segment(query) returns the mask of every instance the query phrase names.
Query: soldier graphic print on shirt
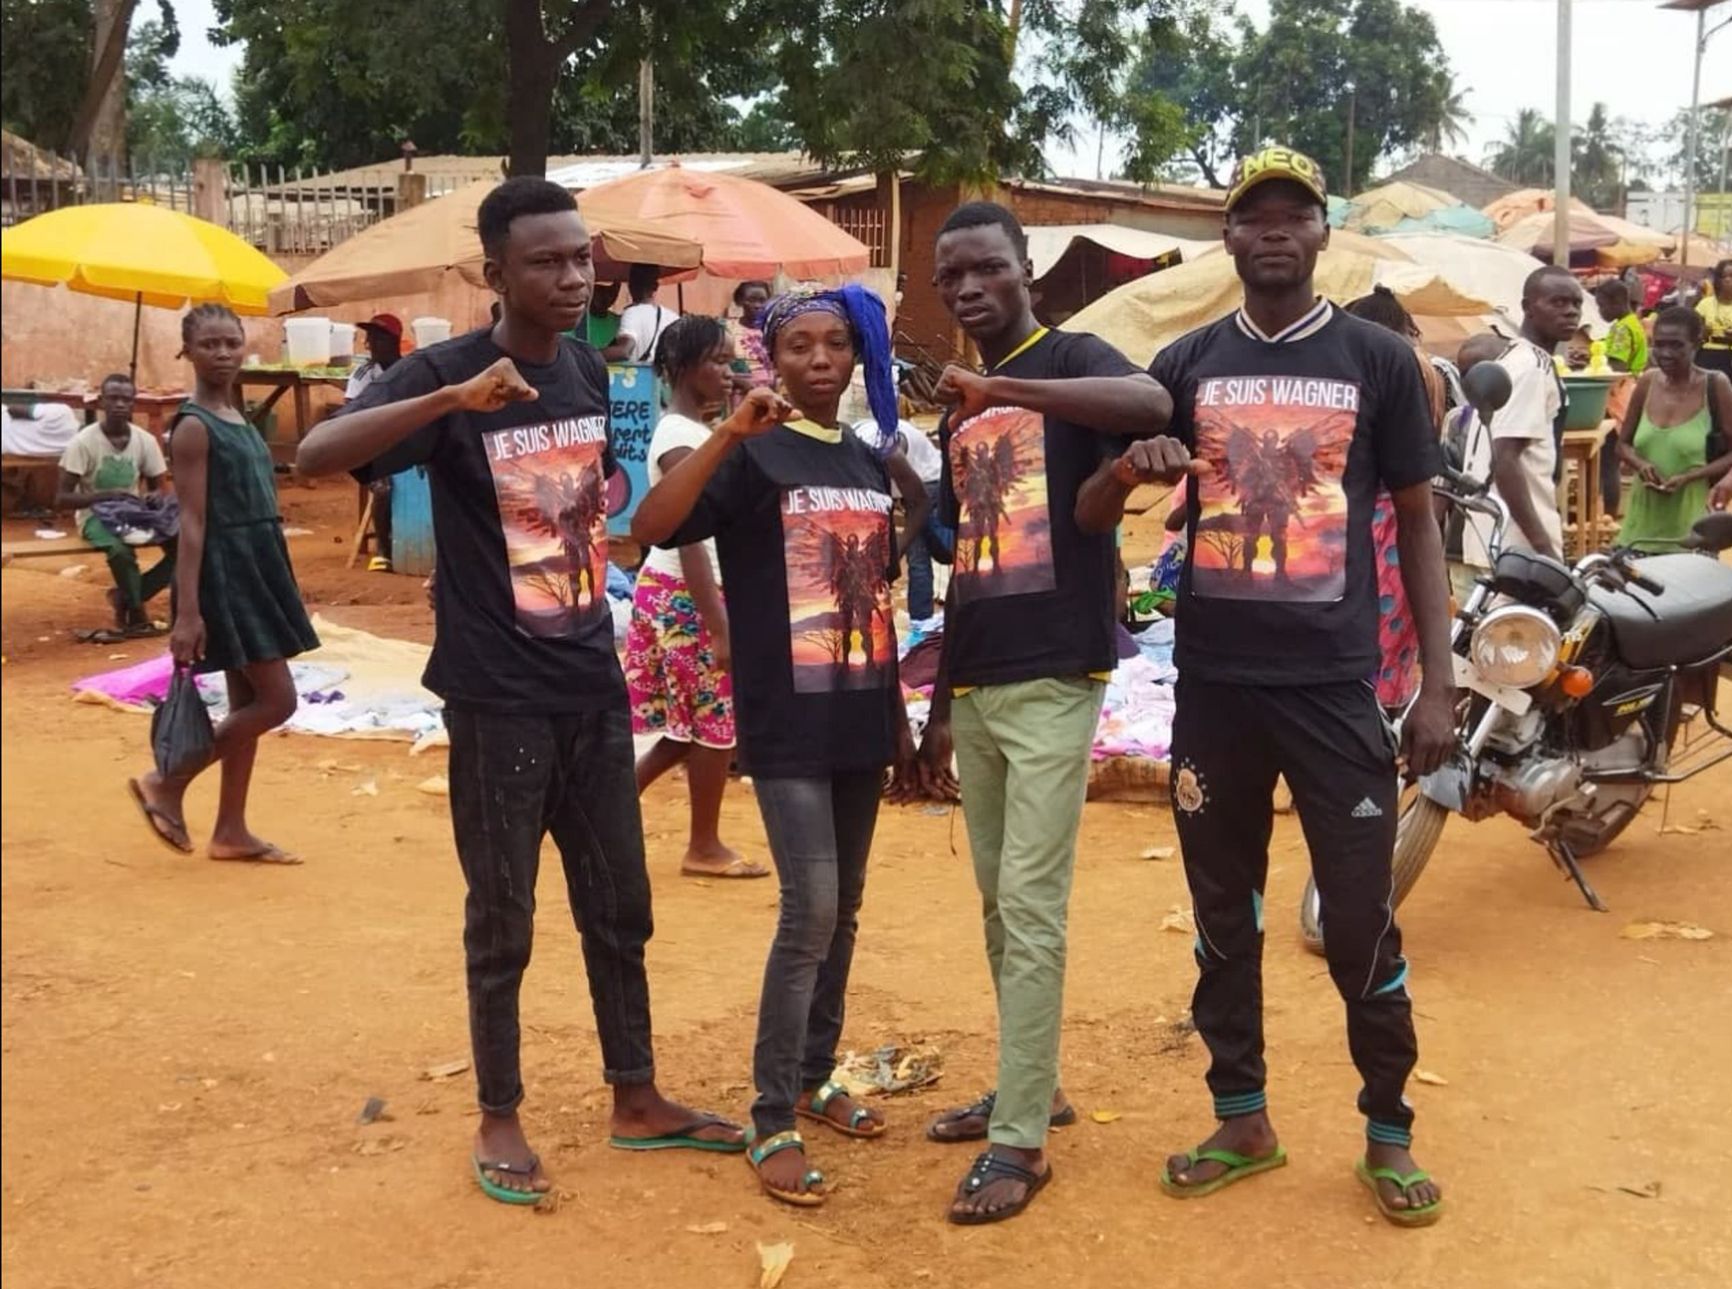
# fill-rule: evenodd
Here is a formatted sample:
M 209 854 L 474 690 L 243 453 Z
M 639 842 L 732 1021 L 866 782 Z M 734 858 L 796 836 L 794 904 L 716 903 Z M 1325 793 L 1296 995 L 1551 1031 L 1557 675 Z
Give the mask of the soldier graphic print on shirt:
M 1043 416 L 1025 409 L 1009 406 L 992 408 L 962 423 L 949 439 L 951 474 L 961 517 L 955 545 L 954 568 L 958 602 L 1052 590 L 1055 586 Z
M 1211 468 L 1197 479 L 1200 499 L 1193 556 L 1192 589 L 1198 597 L 1329 603 L 1344 598 L 1346 583 L 1348 502 L 1342 483 L 1358 414 L 1359 386 L 1349 381 L 1273 376 L 1207 378 L 1197 386 L 1195 401 L 1196 452 Z
M 889 494 L 868 488 L 797 486 L 784 489 L 782 507 L 794 691 L 804 693 L 885 687 L 892 681 L 896 659 L 890 584 L 892 556 Z
M 590 416 L 491 431 L 483 436 L 487 458 L 493 477 L 508 559 L 517 625 L 525 634 L 542 638 L 572 636 L 604 609 L 607 550 L 604 452 L 607 444 L 607 417 Z

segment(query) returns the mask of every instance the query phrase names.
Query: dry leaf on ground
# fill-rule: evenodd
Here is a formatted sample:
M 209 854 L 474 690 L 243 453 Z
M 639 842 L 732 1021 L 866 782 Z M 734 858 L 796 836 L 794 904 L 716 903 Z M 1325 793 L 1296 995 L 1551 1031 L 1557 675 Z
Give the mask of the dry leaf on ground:
M 1432 1072 L 1423 1069 L 1419 1069 L 1414 1072 L 1413 1078 L 1420 1083 L 1435 1086 L 1444 1087 L 1449 1085 L 1447 1079 Z
M 759 1289 L 777 1289 L 786 1273 L 794 1253 L 794 1247 L 791 1243 L 783 1242 L 769 1245 L 759 1242 L 757 1246 L 761 1263 Z
M 1651 1181 L 1640 1186 L 1620 1185 L 1616 1189 L 1621 1192 L 1638 1198 L 1651 1199 L 1660 1198 L 1662 1191 L 1662 1183 L 1658 1181 Z
M 1154 846 L 1141 851 L 1140 858 L 1147 860 L 1163 861 L 1173 858 L 1176 852 L 1173 846 Z
M 352 795 L 377 797 L 380 793 L 376 780 L 368 780 L 355 787 L 352 791 Z
M 1693 923 L 1655 920 L 1630 923 L 1620 933 L 1621 938 L 1633 940 L 1672 939 L 1699 941 L 1713 938 L 1714 933 L 1710 930 Z
M 436 775 L 425 780 L 417 785 L 417 790 L 422 793 L 434 796 L 445 797 L 449 795 L 449 786 L 447 777 L 443 775 Z
M 423 1072 L 423 1079 L 438 1081 L 451 1078 L 470 1070 L 470 1060 L 466 1058 L 460 1058 L 455 1060 L 430 1067 Z
M 703 1235 L 718 1234 L 728 1230 L 728 1223 L 720 1220 L 701 1224 L 687 1225 L 686 1232 Z
M 1110 1124 L 1122 1118 L 1122 1113 L 1109 1110 L 1095 1110 L 1090 1113 L 1091 1120 L 1098 1124 Z
M 1186 933 L 1195 932 L 1191 914 L 1189 910 L 1174 907 L 1161 921 L 1160 926 L 1161 930 Z

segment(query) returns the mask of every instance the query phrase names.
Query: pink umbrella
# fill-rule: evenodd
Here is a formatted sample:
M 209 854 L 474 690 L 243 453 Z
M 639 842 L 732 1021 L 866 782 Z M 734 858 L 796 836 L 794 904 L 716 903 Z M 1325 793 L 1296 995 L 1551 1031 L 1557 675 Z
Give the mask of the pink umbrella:
M 579 195 L 580 210 L 586 218 L 604 224 L 610 219 L 628 219 L 634 224 L 703 245 L 703 269 L 714 277 L 737 280 L 772 277 L 779 271 L 796 278 L 840 277 L 858 273 L 868 267 L 871 255 L 864 244 L 798 200 L 760 182 L 723 173 L 684 169 L 676 163 L 665 168 L 642 171 L 592 187 Z

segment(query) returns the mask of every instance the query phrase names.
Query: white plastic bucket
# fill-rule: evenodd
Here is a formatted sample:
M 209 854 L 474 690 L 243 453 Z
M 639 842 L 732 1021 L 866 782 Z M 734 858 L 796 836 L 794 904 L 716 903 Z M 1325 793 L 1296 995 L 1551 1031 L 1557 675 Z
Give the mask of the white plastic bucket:
M 416 346 L 422 348 L 448 340 L 452 332 L 452 323 L 447 319 L 429 316 L 415 318 L 411 324 Z
M 346 361 L 354 355 L 354 348 L 356 328 L 353 324 L 345 322 L 332 322 L 330 330 L 330 359 L 334 362 Z
M 329 364 L 331 352 L 332 324 L 328 317 L 300 317 L 286 319 L 284 323 L 288 361 L 295 366 L 314 366 Z

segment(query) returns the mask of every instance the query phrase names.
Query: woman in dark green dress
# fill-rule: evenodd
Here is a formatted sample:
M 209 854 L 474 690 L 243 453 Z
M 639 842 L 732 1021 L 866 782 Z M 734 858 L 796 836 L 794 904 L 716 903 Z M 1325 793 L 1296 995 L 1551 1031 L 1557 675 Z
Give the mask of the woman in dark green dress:
M 216 727 L 212 760 L 222 765 L 219 805 L 208 854 L 214 859 L 297 864 L 300 860 L 249 831 L 245 811 L 258 739 L 291 717 L 298 702 L 287 660 L 319 645 L 300 599 L 282 532 L 271 461 L 261 437 L 234 404 L 234 385 L 247 341 L 240 319 L 224 305 L 194 307 L 182 320 L 183 352 L 195 368 L 195 394 L 182 408 L 169 437 L 170 461 L 181 509 L 180 554 L 170 648 L 176 664 L 200 672 L 224 671 L 229 694 L 229 715 Z M 129 788 L 157 839 L 182 854 L 193 850 L 183 813 L 184 792 L 198 772 L 171 780 L 153 772 L 129 781 Z

